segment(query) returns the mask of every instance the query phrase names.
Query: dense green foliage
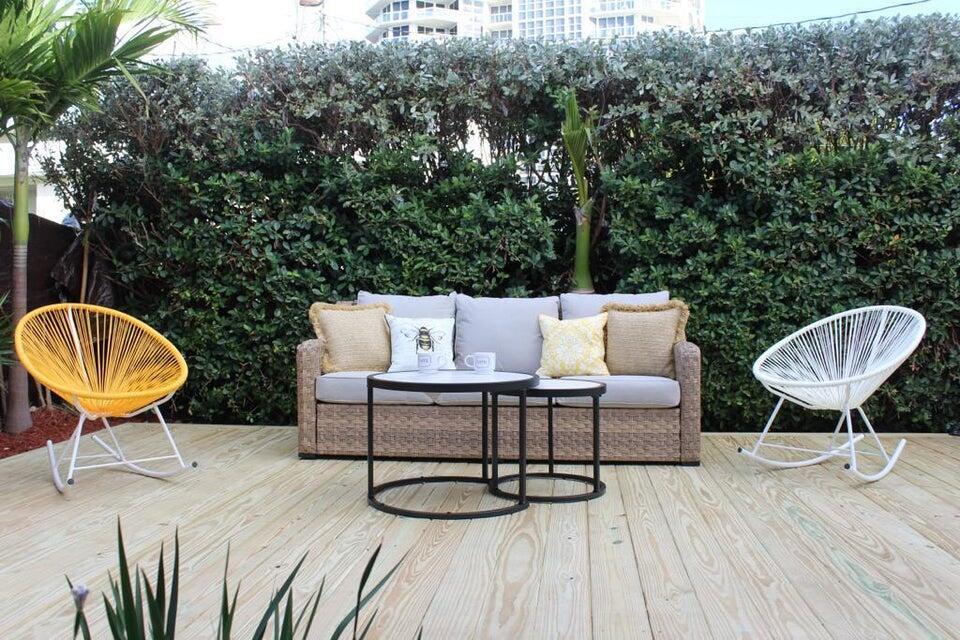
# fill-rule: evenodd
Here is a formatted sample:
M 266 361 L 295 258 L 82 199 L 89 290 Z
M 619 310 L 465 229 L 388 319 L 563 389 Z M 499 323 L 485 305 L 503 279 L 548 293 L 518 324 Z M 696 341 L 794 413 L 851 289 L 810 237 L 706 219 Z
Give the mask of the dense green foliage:
M 881 428 L 935 430 L 960 415 L 960 81 L 960 19 L 938 16 L 711 37 L 656 33 L 612 46 L 458 41 L 433 45 L 342 45 L 257 53 L 229 74 L 182 62 L 169 77 L 147 83 L 149 114 L 138 96 L 122 86 L 106 95 L 102 113 L 70 116 L 59 128 L 67 147 L 46 166 L 82 220 L 92 220 L 103 250 L 111 255 L 126 307 L 170 335 L 191 363 L 191 378 L 177 409 L 201 421 L 291 422 L 294 409 L 294 345 L 308 333 L 305 310 L 312 300 L 350 298 L 358 288 L 404 293 L 456 290 L 477 294 L 557 293 L 569 287 L 575 193 L 560 135 L 564 89 L 574 87 L 582 105 L 598 109 L 598 167 L 590 177 L 596 196 L 594 275 L 598 291 L 669 289 L 693 307 L 688 336 L 704 349 L 704 429 L 754 429 L 771 406 L 771 398 L 752 378 L 749 366 L 767 344 L 817 317 L 865 303 L 900 303 L 916 308 L 929 319 L 928 335 L 919 352 L 867 408 Z M 794 412 L 793 427 L 810 428 L 827 425 Z

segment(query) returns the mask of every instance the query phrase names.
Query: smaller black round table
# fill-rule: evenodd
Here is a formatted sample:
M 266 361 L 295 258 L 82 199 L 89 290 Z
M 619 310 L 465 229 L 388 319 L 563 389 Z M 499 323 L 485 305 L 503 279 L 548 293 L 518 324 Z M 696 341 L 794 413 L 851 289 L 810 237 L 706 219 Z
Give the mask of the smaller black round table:
M 537 386 L 524 390 L 526 398 L 542 397 L 547 399 L 548 429 L 548 472 L 525 472 L 526 478 L 541 478 L 579 482 L 592 486 L 591 491 L 576 494 L 553 496 L 531 494 L 522 487 L 528 502 L 549 503 L 566 503 L 592 500 L 605 494 L 606 486 L 600 479 L 600 425 L 599 398 L 606 392 L 606 384 L 584 380 L 560 379 L 541 379 Z M 577 397 L 591 397 L 593 408 L 593 440 L 592 453 L 593 477 L 577 474 L 556 472 L 554 461 L 554 399 L 559 398 Z M 505 498 L 518 499 L 518 494 L 503 490 L 500 485 L 520 479 L 518 474 L 498 476 L 498 395 L 518 395 L 513 390 L 493 394 L 492 400 L 493 404 L 492 420 L 493 452 L 491 471 L 490 490 L 494 495 Z M 521 450 L 519 454 L 525 461 L 527 456 L 525 451 Z
M 476 483 L 489 487 L 488 462 L 488 395 L 507 392 L 519 396 L 521 409 L 518 422 L 518 436 L 522 451 L 525 450 L 526 428 L 526 389 L 537 384 L 537 376 L 527 374 L 497 371 L 489 374 L 482 374 L 461 370 L 442 370 L 432 373 L 412 371 L 374 374 L 367 377 L 367 463 L 368 471 L 367 494 L 369 504 L 380 511 L 407 517 L 454 520 L 493 517 L 515 513 L 530 506 L 525 494 L 525 461 L 521 452 L 519 480 L 521 493 L 507 497 L 513 504 L 476 511 L 444 512 L 425 511 L 393 506 L 382 501 L 379 496 L 382 492 L 398 487 L 439 483 Z M 430 393 L 479 392 L 482 396 L 481 419 L 481 445 L 482 473 L 481 477 L 444 475 L 404 478 L 377 484 L 374 478 L 374 389 Z

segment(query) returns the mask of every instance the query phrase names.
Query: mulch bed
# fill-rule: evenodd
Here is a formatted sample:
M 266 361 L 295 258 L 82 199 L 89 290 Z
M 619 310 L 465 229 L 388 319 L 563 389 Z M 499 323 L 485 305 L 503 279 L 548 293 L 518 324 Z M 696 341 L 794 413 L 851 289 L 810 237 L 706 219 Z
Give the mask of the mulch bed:
M 32 411 L 33 425 L 30 429 L 19 434 L 11 434 L 4 432 L 0 432 L 0 459 L 46 446 L 47 439 L 57 443 L 69 439 L 77 425 L 78 417 L 75 413 L 56 408 L 41 408 Z M 84 433 L 98 431 L 104 429 L 102 421 L 88 421 L 84 426 Z M 132 419 L 114 419 L 110 421 L 111 426 L 131 421 L 143 422 L 148 421 L 152 416 L 143 415 Z

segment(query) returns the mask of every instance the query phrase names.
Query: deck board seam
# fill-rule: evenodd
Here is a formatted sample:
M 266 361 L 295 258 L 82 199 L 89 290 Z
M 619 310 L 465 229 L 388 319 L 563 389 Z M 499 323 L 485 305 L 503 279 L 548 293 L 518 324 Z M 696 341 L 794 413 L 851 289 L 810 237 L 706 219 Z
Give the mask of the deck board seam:
M 620 480 L 619 475 L 619 470 L 614 470 L 618 477 L 617 486 L 624 512 L 624 518 L 630 540 L 632 554 L 634 557 L 634 563 L 638 573 L 641 589 L 644 599 L 644 610 L 647 620 L 647 625 L 650 631 L 652 637 L 656 637 L 650 610 L 650 598 L 648 594 L 647 588 L 642 578 L 642 572 L 639 565 L 640 560 L 637 556 L 637 545 L 635 544 L 633 526 L 627 512 L 627 502 L 623 493 L 623 484 Z
M 684 559 L 685 554 L 682 551 L 676 538 L 676 533 L 667 514 L 667 512 L 663 505 L 660 492 L 656 490 L 657 486 L 653 478 L 650 476 L 648 467 L 643 467 L 642 472 L 646 477 L 648 485 L 654 488 L 654 497 L 660 510 L 671 536 L 671 541 L 677 551 L 689 585 L 694 585 L 695 583 L 692 577 L 687 563 Z M 697 589 L 693 588 L 692 592 L 695 599 L 700 608 L 702 614 L 707 622 L 707 627 L 712 637 L 717 638 L 715 630 L 710 623 L 710 619 L 707 615 L 706 611 Z

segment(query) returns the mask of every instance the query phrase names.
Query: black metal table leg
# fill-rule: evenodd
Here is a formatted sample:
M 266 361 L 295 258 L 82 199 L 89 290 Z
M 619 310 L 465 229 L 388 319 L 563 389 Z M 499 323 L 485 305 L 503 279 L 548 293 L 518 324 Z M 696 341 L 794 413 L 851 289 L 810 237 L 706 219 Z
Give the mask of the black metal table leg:
M 482 458 L 482 479 L 489 480 L 488 468 L 488 394 L 484 391 L 482 394 L 482 434 L 481 438 Z
M 551 397 L 547 399 L 548 426 L 548 470 L 550 473 L 554 473 L 554 459 L 553 420 L 553 398 Z
M 499 475 L 498 464 L 499 466 L 498 452 L 499 444 L 498 421 L 498 394 L 494 393 L 492 396 L 492 416 L 491 420 L 492 452 L 491 482 L 496 482 Z
M 367 463 L 368 485 L 368 501 L 374 499 L 374 405 L 373 401 L 374 395 L 374 391 L 372 386 L 368 386 L 367 401 Z
M 526 420 L 527 398 L 525 390 L 520 393 L 519 400 L 519 434 L 518 438 L 519 444 L 518 458 L 519 470 L 519 500 L 521 504 L 527 504 L 527 488 L 526 483 L 527 479 L 526 440 Z
M 593 484 L 595 493 L 601 489 L 600 473 L 600 421 L 599 396 L 593 398 Z

